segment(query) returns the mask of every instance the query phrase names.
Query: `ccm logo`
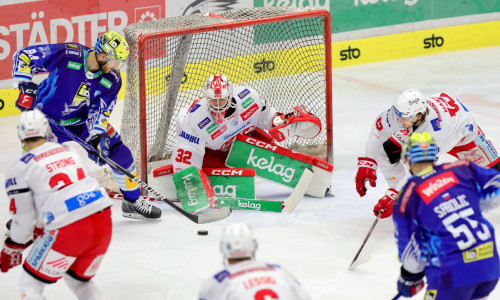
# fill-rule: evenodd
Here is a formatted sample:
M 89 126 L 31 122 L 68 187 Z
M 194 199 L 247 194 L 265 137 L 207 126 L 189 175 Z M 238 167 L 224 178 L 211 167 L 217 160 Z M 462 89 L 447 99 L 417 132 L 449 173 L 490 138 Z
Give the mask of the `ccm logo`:
M 434 34 L 431 34 L 433 35 L 429 38 L 424 39 L 424 47 L 425 49 L 437 47 L 441 47 L 444 43 L 444 38 L 439 36 L 434 36 Z
M 343 61 L 349 59 L 355 59 L 359 58 L 361 53 L 359 49 L 357 48 L 351 48 L 350 44 L 349 47 L 347 49 L 340 51 L 341 61 Z
M 243 175 L 243 170 L 213 170 L 210 175 L 227 176 L 234 176 Z
M 252 138 L 248 138 L 244 141 L 247 142 L 249 144 L 251 144 L 261 148 L 268 149 L 273 151 L 277 149 L 277 146 L 273 146 L 269 144 L 262 141 L 257 140 Z

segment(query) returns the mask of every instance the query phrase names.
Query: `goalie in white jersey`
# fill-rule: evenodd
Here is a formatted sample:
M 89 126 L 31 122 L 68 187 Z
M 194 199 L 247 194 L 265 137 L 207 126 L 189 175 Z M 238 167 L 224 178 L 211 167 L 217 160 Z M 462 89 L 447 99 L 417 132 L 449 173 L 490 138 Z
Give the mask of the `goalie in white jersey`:
M 173 150 L 172 163 L 175 172 L 193 165 L 199 168 L 216 167 L 225 167 L 224 163 L 228 152 L 236 135 L 240 133 L 249 134 L 271 144 L 275 140 L 279 142 L 291 136 L 297 136 L 305 138 L 314 138 L 321 130 L 321 124 L 319 119 L 307 111 L 303 105 L 295 107 L 293 113 L 283 114 L 278 112 L 257 94 L 251 87 L 233 87 L 227 76 L 220 74 L 210 76 L 204 86 L 205 95 L 195 101 L 189 106 L 182 109 L 178 115 L 176 128 L 177 140 Z M 264 131 L 268 130 L 269 134 Z
M 402 145 L 406 142 L 410 133 L 415 132 L 429 132 L 434 137 L 438 150 L 437 156 L 444 153 L 448 153 L 456 158 L 468 160 L 484 167 L 490 167 L 500 170 L 500 158 L 497 152 L 481 130 L 472 115 L 460 101 L 446 93 L 439 93 L 426 98 L 418 90 L 410 89 L 401 94 L 397 99 L 394 105 L 377 116 L 367 142 L 365 157 L 358 157 L 358 169 L 355 179 L 357 192 L 362 198 L 366 193 L 367 181 L 375 188 L 377 178 L 376 174 L 377 166 L 381 169 L 383 175 L 389 187 L 385 194 L 374 207 L 374 214 L 384 218 L 392 215 L 393 203 L 398 193 L 396 189 L 400 181 L 406 176 L 407 172 L 400 158 Z
M 79 299 L 99 299 L 100 293 L 92 280 L 108 248 L 112 233 L 111 210 L 112 202 L 105 191 L 90 174 L 82 159 L 78 154 L 67 147 L 47 141 L 50 131 L 49 123 L 43 113 L 38 110 L 32 110 L 21 113 L 18 129 L 18 134 L 26 152 L 22 158 L 14 163 L 7 171 L 5 185 L 9 201 L 9 208 L 12 219 L 9 235 L 4 243 L 0 258 L 1 271 L 5 272 L 22 263 L 22 251 L 33 243 L 33 247 L 24 262 L 21 277 L 19 281 L 22 299 L 44 299 L 43 294 L 45 284 L 55 282 L 64 276 L 66 283 Z
M 226 226 L 223 230 L 220 246 L 226 268 L 213 276 L 206 281 L 199 292 L 199 300 L 230 300 L 271 299 L 302 300 L 311 299 L 298 281 L 288 272 L 278 265 L 254 261 L 257 243 L 249 226 L 243 223 L 235 223 Z

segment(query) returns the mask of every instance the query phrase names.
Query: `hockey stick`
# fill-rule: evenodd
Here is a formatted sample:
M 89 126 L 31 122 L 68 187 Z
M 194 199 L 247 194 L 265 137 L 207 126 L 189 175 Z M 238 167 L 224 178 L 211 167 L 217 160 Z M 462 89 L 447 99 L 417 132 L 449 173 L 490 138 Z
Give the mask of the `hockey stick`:
M 392 300 L 396 300 L 400 298 L 402 295 L 403 294 L 399 293 L 397 295 L 392 298 Z
M 232 209 L 246 210 L 263 211 L 278 212 L 282 212 L 284 205 L 283 201 L 262 200 L 256 199 L 233 198 L 217 197 L 217 207 L 213 208 L 220 208 L 228 206 Z M 117 199 L 121 200 L 124 198 L 122 194 L 114 192 L 108 191 L 108 195 L 113 199 Z M 163 201 L 156 197 L 144 196 L 140 196 L 140 199 L 146 201 Z M 179 203 L 181 202 L 177 199 L 173 200 L 169 200 L 175 203 Z
M 380 218 L 382 211 L 380 211 L 376 219 L 370 229 L 361 246 L 354 258 L 350 266 L 349 265 L 349 270 L 353 270 L 356 265 L 353 264 L 357 261 L 357 260 L 359 256 L 367 241 L 371 235 L 374 229 Z
M 151 187 L 142 181 L 112 160 L 108 158 L 101 158 L 112 167 L 124 174 L 143 188 L 169 205 L 177 211 L 192 221 L 196 223 L 201 224 L 218 221 L 227 217 L 231 214 L 232 210 L 228 207 L 213 211 L 212 212 L 200 215 L 196 215 L 188 213 L 163 196 L 157 192 Z M 50 117 L 46 116 L 48 120 L 53 126 L 57 128 L 63 132 L 76 142 L 89 151 L 93 151 L 99 153 L 96 149 L 84 141 L 79 137 L 60 125 Z

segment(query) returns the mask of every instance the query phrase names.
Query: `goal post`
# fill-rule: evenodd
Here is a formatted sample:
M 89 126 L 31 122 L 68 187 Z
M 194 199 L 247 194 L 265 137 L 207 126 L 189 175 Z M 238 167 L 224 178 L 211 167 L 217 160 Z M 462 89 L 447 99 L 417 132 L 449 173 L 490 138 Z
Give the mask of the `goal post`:
M 235 86 L 248 86 L 254 88 L 260 96 L 281 112 L 289 113 L 295 105 L 305 104 L 306 108 L 320 118 L 323 128 L 319 136 L 312 139 L 291 138 L 279 144 L 291 149 L 323 158 L 333 164 L 331 33 L 331 19 L 328 11 L 303 8 L 285 8 L 267 7 L 239 9 L 169 18 L 131 24 L 125 28 L 125 35 L 130 47 L 130 54 L 127 66 L 125 99 L 121 130 L 123 142 L 131 149 L 142 180 L 147 180 L 148 164 L 163 160 L 171 156 L 176 139 L 176 118 L 181 108 L 187 106 L 203 95 L 203 84 L 212 73 L 224 73 Z

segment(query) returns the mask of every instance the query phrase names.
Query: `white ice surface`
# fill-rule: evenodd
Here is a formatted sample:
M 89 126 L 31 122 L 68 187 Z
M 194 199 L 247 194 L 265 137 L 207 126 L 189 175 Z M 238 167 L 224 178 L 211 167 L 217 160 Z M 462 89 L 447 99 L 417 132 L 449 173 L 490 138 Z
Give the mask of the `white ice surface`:
M 95 279 L 105 299 L 196 299 L 198 290 L 204 280 L 222 268 L 219 241 L 221 227 L 231 222 L 247 222 L 253 227 L 259 244 L 257 259 L 282 265 L 295 275 L 314 299 L 391 299 L 396 293 L 396 281 L 399 270 L 392 222 L 389 218 L 379 222 L 359 259 L 372 258 L 352 271 L 347 270 L 375 218 L 371 212 L 373 206 L 387 187 L 380 173 L 377 187 L 370 190 L 365 198 L 360 198 L 355 191 L 354 178 L 356 170 L 356 158 L 364 154 L 365 142 L 372 122 L 378 113 L 390 105 L 400 92 L 408 88 L 418 88 L 425 94 L 446 91 L 460 98 L 475 117 L 488 138 L 500 149 L 500 128 L 498 124 L 500 113 L 500 47 L 491 47 L 345 68 L 333 69 L 333 109 L 335 170 L 332 182 L 334 195 L 321 200 L 306 197 L 291 214 L 236 211 L 228 218 L 214 224 L 202 225 L 194 224 L 164 204 L 159 204 L 163 211 L 163 220 L 159 222 L 134 221 L 121 217 L 120 202 L 116 199 L 113 208 L 114 231 L 111 245 Z M 0 179 L 3 183 L 6 167 L 20 156 L 21 151 L 16 132 L 17 116 L 0 118 Z M 18 267 L 0 275 L 0 299 L 18 299 L 18 278 L 22 268 Z M 62 281 L 45 288 L 46 299 L 76 299 Z M 269 184 L 259 184 L 258 195 L 281 198 L 286 198 L 286 189 Z M 9 219 L 7 198 L 3 189 L 0 193 L 0 227 Z M 500 231 L 500 208 L 485 215 Z M 112 124 L 119 129 L 123 102 L 119 104 L 112 117 Z M 500 287 L 490 295 L 489 300 L 500 299 Z M 198 229 L 208 229 L 209 236 L 197 236 Z M 422 293 L 414 299 L 424 298 Z M 500 233 L 495 235 L 500 242 Z

